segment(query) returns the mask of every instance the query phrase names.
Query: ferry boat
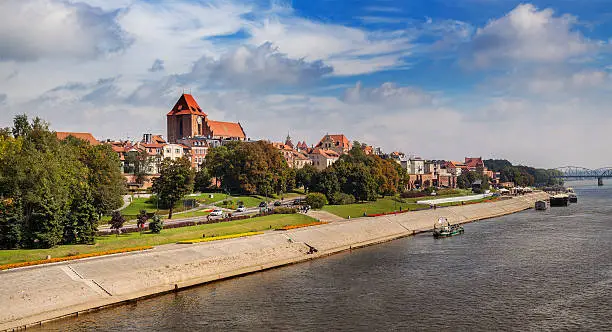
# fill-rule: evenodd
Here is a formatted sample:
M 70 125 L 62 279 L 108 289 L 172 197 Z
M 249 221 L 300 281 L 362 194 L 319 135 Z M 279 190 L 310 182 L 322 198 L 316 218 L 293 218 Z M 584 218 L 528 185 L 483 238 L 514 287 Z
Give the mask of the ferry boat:
M 576 194 L 572 192 L 573 193 L 569 193 L 568 198 L 569 202 L 572 203 L 577 203 L 578 201 L 577 195 Z
M 442 217 L 434 224 L 433 235 L 434 238 L 450 237 L 464 233 L 463 227 L 459 225 L 452 225 L 448 222 L 446 218 Z
M 550 199 L 550 206 L 553 207 L 561 207 L 568 206 L 569 200 L 569 195 L 565 194 L 556 194 L 558 195 L 551 196 Z
M 541 211 L 547 210 L 548 206 L 548 203 L 546 201 L 542 200 L 535 202 L 535 209 Z

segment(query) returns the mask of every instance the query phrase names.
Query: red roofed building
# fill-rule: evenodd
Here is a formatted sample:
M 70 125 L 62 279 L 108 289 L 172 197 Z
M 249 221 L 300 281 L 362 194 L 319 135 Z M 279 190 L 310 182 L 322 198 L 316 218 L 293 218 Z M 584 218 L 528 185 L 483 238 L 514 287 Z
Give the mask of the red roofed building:
M 326 150 L 334 150 L 337 154 L 341 155 L 349 152 L 352 147 L 352 144 L 345 135 L 341 134 L 332 135 L 326 134 L 316 146 L 318 148 Z
M 465 160 L 465 165 L 469 171 L 475 171 L 479 168 L 484 169 L 485 167 L 484 163 L 481 157 L 477 158 L 466 157 Z
M 91 133 L 87 133 L 67 132 L 56 132 L 56 137 L 60 140 L 64 140 L 69 137 L 73 137 L 79 139 L 89 142 L 92 145 L 99 145 L 100 143 Z
M 308 155 L 311 160 L 312 160 L 312 164 L 315 168 L 319 170 L 323 170 L 330 166 L 338 160 L 340 156 L 337 152 L 333 150 L 329 150 L 318 148 L 314 148 Z
M 204 113 L 191 94 L 183 94 L 172 109 L 167 115 L 167 120 L 168 142 L 175 143 L 184 138 L 195 137 L 205 137 L 213 139 L 228 140 L 246 140 L 246 135 L 240 123 L 225 122 L 209 120 L 206 113 Z

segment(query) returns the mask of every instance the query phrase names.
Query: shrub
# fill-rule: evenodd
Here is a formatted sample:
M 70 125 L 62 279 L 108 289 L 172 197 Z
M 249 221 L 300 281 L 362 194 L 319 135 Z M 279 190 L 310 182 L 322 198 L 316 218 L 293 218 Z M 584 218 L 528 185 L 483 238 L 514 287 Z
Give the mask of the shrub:
M 427 194 L 421 191 L 406 191 L 400 194 L 401 199 L 402 198 L 416 198 L 423 197 L 427 196 Z
M 330 204 L 337 205 L 344 205 L 351 204 L 355 203 L 355 197 L 351 195 L 339 192 L 335 192 L 332 196 L 330 200 Z
M 126 220 L 123 216 L 120 211 L 114 211 L 112 214 L 111 220 L 110 221 L 111 229 L 120 230 L 118 229 L 122 228 Z
M 297 209 L 293 208 L 285 207 L 279 207 L 277 208 L 276 208 L 272 211 L 276 214 L 293 214 L 297 213 Z
M 152 219 L 152 220 L 149 224 L 149 230 L 153 233 L 159 234 L 163 228 L 163 222 L 159 216 L 157 215 L 155 215 Z
M 141 210 L 137 217 L 137 225 L 139 229 L 142 229 L 149 218 L 148 213 L 145 211 L 147 210 Z
M 320 209 L 328 203 L 325 195 L 321 193 L 311 193 L 306 196 L 305 200 L 306 204 L 311 206 L 311 208 L 316 209 Z

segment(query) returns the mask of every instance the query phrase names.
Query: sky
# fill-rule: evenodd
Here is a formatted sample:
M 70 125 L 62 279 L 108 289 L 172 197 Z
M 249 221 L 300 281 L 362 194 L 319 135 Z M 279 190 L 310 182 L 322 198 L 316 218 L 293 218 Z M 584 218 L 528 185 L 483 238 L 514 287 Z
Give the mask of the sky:
M 236 0 L 0 0 L 0 127 L 10 126 L 15 115 L 24 113 L 46 119 L 56 131 L 92 132 L 98 139 L 140 139 L 145 132 L 166 134 L 166 115 L 182 92 L 191 93 L 209 118 L 220 121 L 239 121 L 250 138 L 282 141 L 289 132 L 294 142 L 305 140 L 309 145 L 316 144 L 323 135 L 344 133 L 349 139 L 365 142 L 389 152 L 396 150 L 429 159 L 461 160 L 466 156 L 508 159 L 515 163 L 550 168 L 572 165 L 593 168 L 612 166 L 612 16 L 612 0 L 554 0 L 525 2 L 510 0 L 301 0 L 286 1 Z

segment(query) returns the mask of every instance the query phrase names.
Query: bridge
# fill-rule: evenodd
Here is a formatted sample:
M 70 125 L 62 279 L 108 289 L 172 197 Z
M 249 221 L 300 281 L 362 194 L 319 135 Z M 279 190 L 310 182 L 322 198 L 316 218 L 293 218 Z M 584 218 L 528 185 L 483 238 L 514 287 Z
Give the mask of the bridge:
M 589 179 L 598 179 L 598 185 L 603 186 L 603 178 L 612 178 L 612 167 L 608 167 L 596 169 L 590 169 L 582 167 L 572 166 L 565 166 L 554 169 L 560 172 L 556 177 L 570 180 Z

